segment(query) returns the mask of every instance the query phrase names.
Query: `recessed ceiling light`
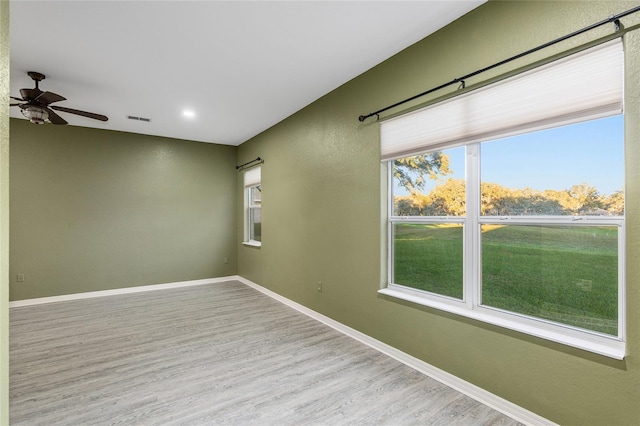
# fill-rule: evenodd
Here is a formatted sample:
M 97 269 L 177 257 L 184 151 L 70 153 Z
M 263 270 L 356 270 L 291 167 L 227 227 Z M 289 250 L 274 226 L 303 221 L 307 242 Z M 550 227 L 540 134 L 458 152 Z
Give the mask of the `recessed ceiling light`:
M 195 117 L 195 112 L 191 110 L 184 110 L 183 112 L 183 116 L 188 117 L 186 118 L 191 118 Z

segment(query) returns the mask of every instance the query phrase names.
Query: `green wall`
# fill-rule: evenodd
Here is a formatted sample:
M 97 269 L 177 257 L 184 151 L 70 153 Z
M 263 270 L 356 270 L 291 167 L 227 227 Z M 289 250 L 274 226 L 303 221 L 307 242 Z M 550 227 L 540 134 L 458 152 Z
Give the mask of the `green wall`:
M 7 425 L 9 421 L 8 412 L 8 392 L 9 362 L 8 357 L 9 321 L 8 304 L 9 282 L 9 171 L 9 89 L 9 2 L 2 0 L 0 4 L 0 425 Z
M 562 425 L 636 425 L 640 416 L 640 327 L 640 265 L 635 260 L 640 254 L 640 172 L 636 165 L 640 154 L 640 82 L 638 78 L 640 31 L 634 31 L 640 17 L 635 15 L 622 20 L 628 30 L 624 38 L 627 58 L 626 96 L 627 190 L 627 285 L 628 357 L 620 361 L 376 294 L 381 285 L 381 231 L 383 223 L 379 153 L 379 127 L 374 118 L 359 124 L 357 117 L 458 77 L 636 6 L 638 2 L 489 2 L 438 32 L 351 81 L 239 147 L 238 162 L 244 162 L 259 156 L 265 159 L 262 171 L 263 203 L 263 246 L 259 249 L 240 247 L 238 253 L 239 274 L 280 294 L 365 333 Z M 614 24 L 520 60 L 491 73 L 467 81 L 468 86 L 567 51 L 612 32 Z M 238 241 L 241 237 L 241 203 L 238 199 Z M 317 281 L 323 281 L 323 293 L 317 292 Z M 456 89 L 450 89 L 433 96 L 441 96 Z
M 33 125 L 25 120 L 11 119 L 11 147 L 10 299 L 14 300 L 233 275 L 237 272 L 236 264 L 235 217 L 237 173 L 235 169 L 236 147 L 69 126 Z M 17 274 L 24 274 L 25 282 L 17 282 Z

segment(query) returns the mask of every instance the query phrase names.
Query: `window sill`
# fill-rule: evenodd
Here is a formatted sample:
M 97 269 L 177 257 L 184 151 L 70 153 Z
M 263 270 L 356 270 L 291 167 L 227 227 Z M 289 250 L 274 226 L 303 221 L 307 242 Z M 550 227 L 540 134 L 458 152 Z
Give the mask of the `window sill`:
M 624 359 L 626 353 L 625 342 L 617 338 L 552 323 L 482 306 L 470 310 L 465 303 L 442 297 L 431 297 L 424 292 L 397 285 L 391 285 L 386 288 L 380 289 L 377 293 L 455 314 L 548 340 L 619 360 Z
M 245 241 L 241 243 L 245 246 L 252 247 L 261 247 L 261 242 L 259 241 L 251 240 L 249 241 Z

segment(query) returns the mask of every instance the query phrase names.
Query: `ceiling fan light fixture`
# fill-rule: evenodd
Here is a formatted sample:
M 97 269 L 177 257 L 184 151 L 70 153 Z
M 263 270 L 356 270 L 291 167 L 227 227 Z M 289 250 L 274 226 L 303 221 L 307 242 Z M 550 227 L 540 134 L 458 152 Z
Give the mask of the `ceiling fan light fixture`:
M 35 105 L 28 105 L 21 109 L 22 114 L 32 123 L 37 124 L 44 124 L 49 117 L 49 115 L 47 111 L 39 106 Z

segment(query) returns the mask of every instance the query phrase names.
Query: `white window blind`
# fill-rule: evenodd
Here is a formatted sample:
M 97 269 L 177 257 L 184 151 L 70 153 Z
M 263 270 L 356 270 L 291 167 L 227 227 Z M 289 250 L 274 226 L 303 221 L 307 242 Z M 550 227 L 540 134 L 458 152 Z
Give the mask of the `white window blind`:
M 557 126 L 621 113 L 623 108 L 623 79 L 624 59 L 622 41 L 616 39 L 465 94 L 386 121 L 381 122 L 381 160 L 385 161 L 408 156 L 445 145 L 479 142 Z
M 247 170 L 244 173 L 244 184 L 245 188 L 257 185 L 261 183 L 261 166 L 257 166 Z

